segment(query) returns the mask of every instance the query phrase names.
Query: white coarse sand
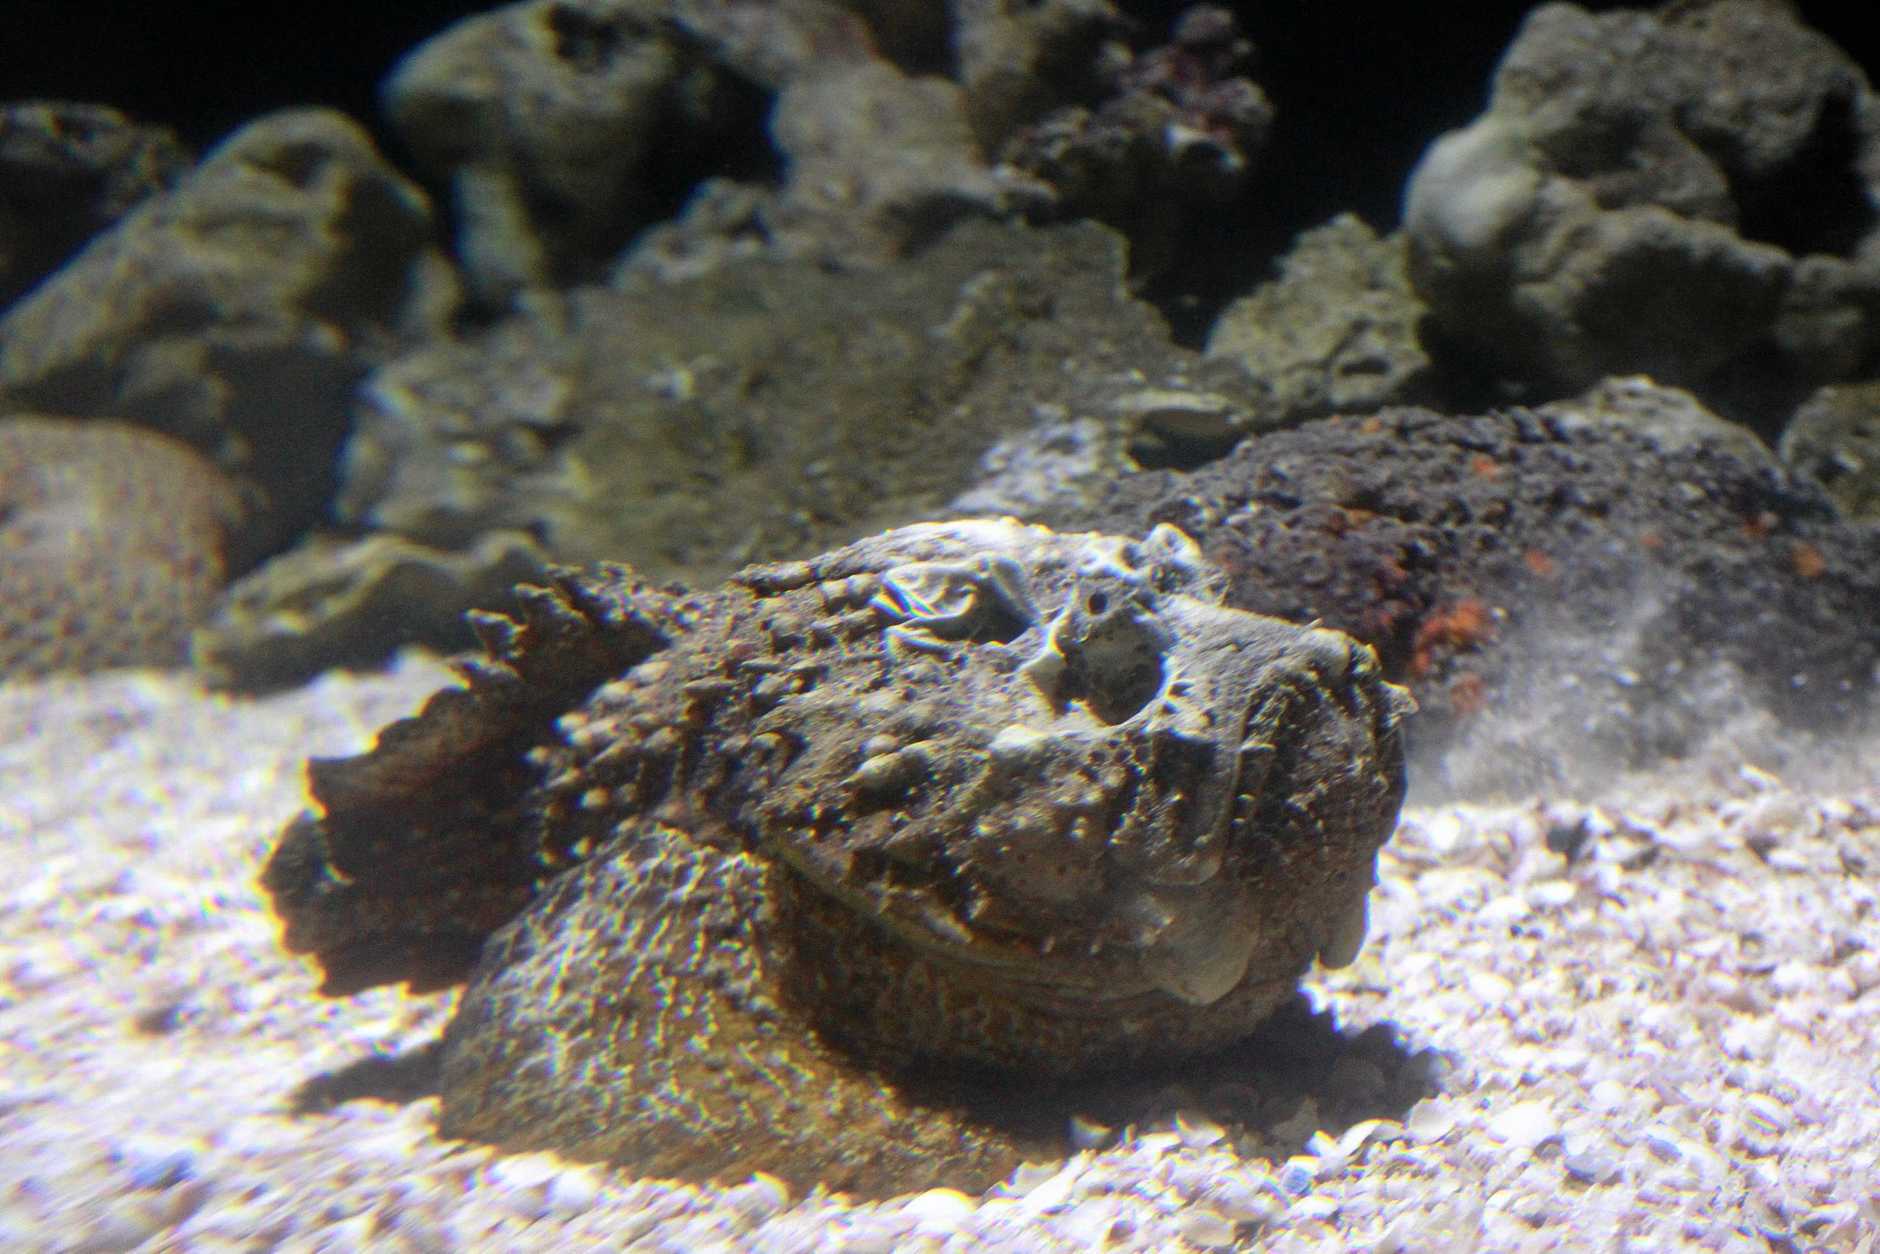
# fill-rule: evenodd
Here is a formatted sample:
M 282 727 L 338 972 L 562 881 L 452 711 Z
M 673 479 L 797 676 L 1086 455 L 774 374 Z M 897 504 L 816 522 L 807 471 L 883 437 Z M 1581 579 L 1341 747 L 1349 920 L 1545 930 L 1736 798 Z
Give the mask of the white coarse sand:
M 684 1186 L 438 1139 L 435 1096 L 395 1092 L 403 1068 L 417 1073 L 453 1002 L 383 990 L 336 1002 L 316 997 L 310 966 L 281 952 L 255 877 L 278 829 L 304 805 L 304 757 L 352 752 L 449 676 L 436 661 L 410 654 L 384 676 L 334 678 L 259 701 L 206 694 L 189 679 L 132 673 L 0 688 L 0 1250 L 1091 1250 L 1270 1249 L 1465 1250 L 1876 1249 L 1880 1229 L 1880 740 L 1866 746 L 1870 775 L 1814 792 L 1737 763 L 1686 764 L 1598 806 L 1556 796 L 1497 806 L 1423 805 L 1409 810 L 1380 863 L 1370 942 L 1356 965 L 1309 978 L 1305 993 L 1349 1035 L 1379 1031 L 1438 1062 L 1440 1090 L 1388 1118 L 1322 1127 L 1310 1099 L 1291 1113 L 1297 1149 L 1275 1162 L 1200 1113 L 1130 1128 L 1101 1149 L 1026 1168 L 982 1198 L 939 1189 L 875 1204 L 790 1193 L 765 1175 L 723 1189 Z M 349 1079 L 375 1095 L 312 1103 L 322 1083 L 342 1097 Z

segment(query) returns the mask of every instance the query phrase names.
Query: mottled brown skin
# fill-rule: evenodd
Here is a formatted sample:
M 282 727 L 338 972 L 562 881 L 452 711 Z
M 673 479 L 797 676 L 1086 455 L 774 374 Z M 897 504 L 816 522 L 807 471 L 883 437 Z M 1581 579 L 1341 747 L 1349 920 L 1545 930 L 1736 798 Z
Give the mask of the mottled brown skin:
M 316 765 L 315 793 L 326 812 L 290 827 L 266 875 L 293 948 L 320 957 L 332 992 L 403 978 L 422 986 L 470 977 L 443 1049 L 444 1132 L 628 1164 L 649 1175 L 723 1179 L 762 1169 L 793 1182 L 877 1194 L 941 1184 L 983 1189 L 1041 1146 L 972 1109 L 971 1076 L 1061 1078 L 1177 1060 L 1241 1039 L 1291 993 L 1311 960 L 1347 961 L 1362 936 L 1363 901 L 1402 796 L 1401 691 L 1379 680 L 1371 651 L 1343 636 L 1220 608 L 1219 580 L 1181 533 L 1162 527 L 1142 541 L 1055 533 L 1006 521 L 906 527 L 803 563 L 750 569 L 710 596 L 651 589 L 617 568 L 535 597 L 523 626 L 484 620 L 495 657 L 360 759 Z

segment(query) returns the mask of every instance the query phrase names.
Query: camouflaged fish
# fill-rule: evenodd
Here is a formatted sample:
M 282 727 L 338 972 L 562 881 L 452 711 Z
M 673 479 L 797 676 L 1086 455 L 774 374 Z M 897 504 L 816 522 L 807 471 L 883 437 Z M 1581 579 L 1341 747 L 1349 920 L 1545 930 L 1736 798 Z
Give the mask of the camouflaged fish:
M 984 1188 L 1038 1148 L 971 1110 L 973 1076 L 1065 1078 L 1174 1063 L 1241 1039 L 1287 997 L 1311 962 L 1347 963 L 1361 946 L 1375 859 L 1401 804 L 1403 691 L 1381 680 L 1372 651 L 1343 634 L 1223 608 L 1220 579 L 1183 532 L 1160 526 L 1141 539 L 1053 532 L 1007 520 L 913 525 L 801 562 L 749 568 L 712 593 L 651 586 L 618 566 L 526 591 L 522 618 L 476 617 L 490 656 L 362 756 L 309 764 L 317 810 L 288 827 L 264 875 L 292 950 L 316 956 L 334 995 L 402 979 L 418 990 L 468 980 L 442 1048 L 444 1133 L 628 1165 L 645 1175 L 726 1180 L 764 1169 L 792 1182 L 878 1194 L 933 1185 Z

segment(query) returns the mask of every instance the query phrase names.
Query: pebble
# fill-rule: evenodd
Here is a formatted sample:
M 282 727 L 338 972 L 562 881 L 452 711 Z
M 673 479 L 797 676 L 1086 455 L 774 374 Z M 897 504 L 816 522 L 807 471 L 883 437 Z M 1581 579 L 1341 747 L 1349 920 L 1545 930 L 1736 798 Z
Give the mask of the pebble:
M 1532 1150 L 1557 1135 L 1559 1130 L 1558 1121 L 1550 1105 L 1545 1101 L 1530 1100 L 1518 1102 L 1502 1110 L 1490 1119 L 1485 1129 L 1489 1136 L 1514 1148 Z
M 1115 1138 L 1116 1130 L 1112 1127 L 1085 1116 L 1078 1115 L 1069 1120 L 1069 1142 L 1075 1150 L 1095 1150 L 1107 1147 Z
M 902 1213 L 913 1218 L 921 1230 L 942 1235 L 955 1229 L 978 1208 L 973 1200 L 957 1190 L 945 1188 L 934 1188 L 910 1197 L 901 1206 Z
M 1503 930 L 1513 923 L 1531 914 L 1533 909 L 1523 895 L 1503 894 L 1485 903 L 1476 913 L 1476 922 L 1481 926 Z
M 1773 1095 L 1757 1093 L 1746 1097 L 1740 1108 L 1740 1116 L 1743 1127 L 1757 1136 L 1769 1140 L 1780 1137 L 1792 1126 L 1793 1117 L 1788 1104 Z
M 1791 997 L 1816 988 L 1820 986 L 1820 973 L 1813 965 L 1796 959 L 1789 959 L 1779 963 L 1770 974 L 1768 980 L 1769 989 L 1778 997 Z
M 1515 990 L 1514 983 L 1491 971 L 1469 971 L 1465 977 L 1465 986 L 1479 1001 L 1489 1005 L 1499 1005 L 1511 999 Z
M 1183 1144 L 1194 1149 L 1205 1148 L 1216 1144 L 1225 1139 L 1227 1135 L 1226 1130 L 1218 1123 L 1204 1115 L 1193 1111 L 1178 1111 L 1175 1116 L 1175 1129 Z
M 1071 1166 L 1050 1175 L 1022 1196 L 1023 1207 L 1028 1213 L 1043 1214 L 1059 1210 L 1069 1205 L 1077 1190 L 1080 1173 Z
M 1256 1168 L 1226 1172 L 1207 1189 L 1204 1195 L 1209 1204 L 1234 1221 L 1241 1223 L 1266 1223 L 1283 1210 L 1292 1200 L 1275 1177 Z
M 141 1190 L 162 1190 L 195 1177 L 198 1167 L 198 1159 L 205 1149 L 201 1142 L 191 1139 L 162 1136 L 135 1136 L 117 1140 L 111 1150 L 112 1160 L 124 1170 L 132 1187 Z
M 586 1212 L 594 1207 L 601 1195 L 601 1180 L 593 1170 L 582 1168 L 571 1168 L 558 1173 L 549 1183 L 546 1201 L 551 1214 L 559 1218 L 568 1219 Z
M 1224 1214 L 1206 1207 L 1191 1207 L 1183 1210 L 1176 1218 L 1174 1226 L 1178 1236 L 1189 1244 L 1202 1249 L 1225 1249 L 1234 1245 L 1238 1236 L 1237 1224 Z
M 1556 910 L 1567 906 L 1575 900 L 1579 893 L 1579 884 L 1573 880 L 1557 878 L 1538 881 L 1530 885 L 1526 891 L 1527 900 L 1535 909 Z
M 1567 1173 L 1582 1182 L 1599 1183 L 1610 1179 L 1617 1173 L 1619 1164 L 1615 1154 L 1601 1146 L 1593 1146 L 1565 1154 L 1561 1164 Z
M 1412 1139 L 1424 1145 L 1442 1141 L 1456 1128 L 1458 1117 L 1455 1105 L 1437 1100 L 1427 1100 L 1418 1104 L 1411 1112 L 1405 1124 L 1406 1130 Z
M 1278 1174 L 1278 1180 L 1282 1189 L 1289 1195 L 1296 1198 L 1304 1195 L 1310 1191 L 1317 1177 L 1318 1165 L 1316 1159 L 1304 1156 L 1295 1156 L 1288 1159 L 1282 1166 Z

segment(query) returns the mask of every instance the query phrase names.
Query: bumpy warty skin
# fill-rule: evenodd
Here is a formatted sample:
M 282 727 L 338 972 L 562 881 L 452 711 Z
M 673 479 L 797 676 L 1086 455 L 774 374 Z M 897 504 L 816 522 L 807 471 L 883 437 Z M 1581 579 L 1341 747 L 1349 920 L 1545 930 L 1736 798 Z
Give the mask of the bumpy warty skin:
M 943 1183 L 984 1188 L 1032 1148 L 933 1087 L 937 1072 L 1063 1077 L 1190 1056 L 1241 1039 L 1289 994 L 1311 961 L 1348 962 L 1359 946 L 1376 851 L 1391 830 L 1403 791 L 1400 723 L 1410 703 L 1350 637 L 1222 608 L 1220 579 L 1182 532 L 1162 526 L 1141 540 L 1054 532 L 1005 520 L 920 525 L 886 533 L 805 562 L 750 568 L 710 595 L 649 587 L 618 567 L 535 594 L 522 621 L 482 620 L 494 657 L 359 759 L 313 765 L 313 789 L 325 812 L 291 826 L 266 873 L 291 948 L 318 956 L 334 992 L 405 978 L 420 988 L 470 978 L 443 1050 L 445 1132 L 629 1164 L 651 1175 L 729 1178 L 754 1170 L 873 1194 Z

